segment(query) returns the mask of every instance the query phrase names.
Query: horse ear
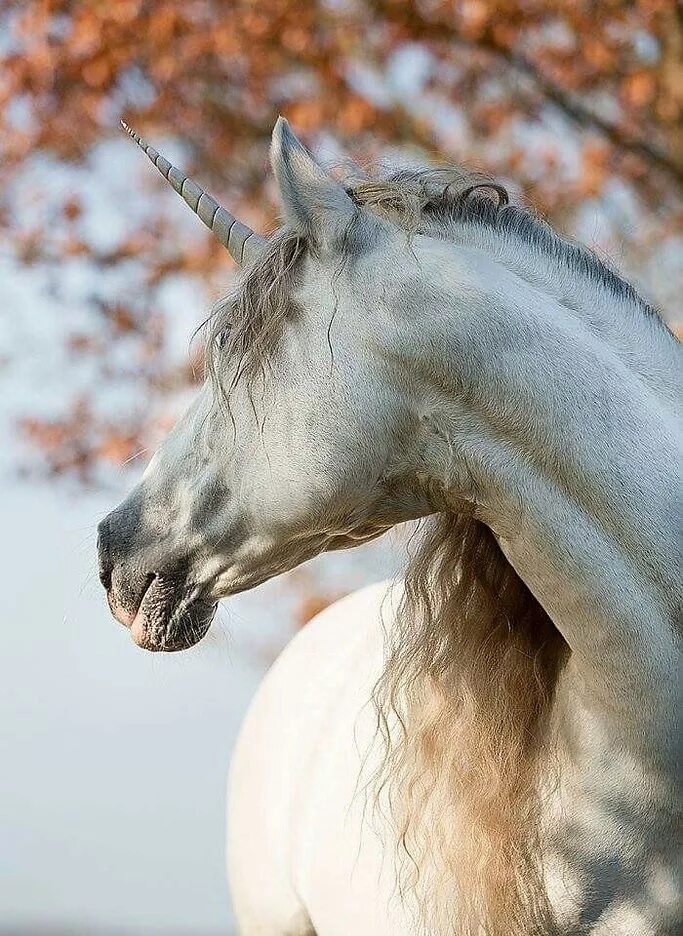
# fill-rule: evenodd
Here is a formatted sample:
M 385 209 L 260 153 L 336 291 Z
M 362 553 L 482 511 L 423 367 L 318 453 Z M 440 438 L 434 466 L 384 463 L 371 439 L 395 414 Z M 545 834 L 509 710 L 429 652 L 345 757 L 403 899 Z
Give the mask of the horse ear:
M 287 120 L 280 116 L 273 130 L 270 154 L 272 167 L 279 186 L 286 219 L 290 223 L 313 234 L 326 239 L 337 230 L 344 230 L 356 212 L 356 207 L 342 185 L 331 177 L 318 165 L 293 132 Z

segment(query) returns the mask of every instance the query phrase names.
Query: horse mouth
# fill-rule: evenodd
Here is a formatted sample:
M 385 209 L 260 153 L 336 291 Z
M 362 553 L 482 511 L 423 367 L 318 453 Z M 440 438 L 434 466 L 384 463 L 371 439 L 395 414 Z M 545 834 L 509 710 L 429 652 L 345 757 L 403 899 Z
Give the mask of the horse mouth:
M 217 605 L 201 598 L 193 588 L 180 587 L 174 579 L 161 576 L 153 576 L 142 596 L 139 605 L 130 625 L 131 636 L 136 644 L 143 649 L 153 652 L 175 652 L 187 649 L 198 643 L 206 634 L 215 615 Z

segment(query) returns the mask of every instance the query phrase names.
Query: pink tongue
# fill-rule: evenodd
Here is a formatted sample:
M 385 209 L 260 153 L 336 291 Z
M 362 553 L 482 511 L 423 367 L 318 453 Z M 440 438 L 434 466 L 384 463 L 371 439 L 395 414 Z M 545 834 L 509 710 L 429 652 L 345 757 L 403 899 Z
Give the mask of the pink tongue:
M 145 627 L 144 616 L 139 610 L 130 627 L 132 638 L 138 646 L 143 646 L 145 642 Z

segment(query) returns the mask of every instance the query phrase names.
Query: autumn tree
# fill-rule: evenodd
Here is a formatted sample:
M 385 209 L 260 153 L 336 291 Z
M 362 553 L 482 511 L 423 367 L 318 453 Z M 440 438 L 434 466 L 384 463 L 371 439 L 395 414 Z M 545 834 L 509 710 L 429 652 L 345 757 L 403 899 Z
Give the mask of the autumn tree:
M 611 254 L 671 318 L 680 286 L 676 246 L 681 230 L 681 189 L 683 182 L 681 23 L 675 0 L 417 0 L 326 0 L 236 0 L 25 0 L 0 3 L 0 128 L 2 238 L 20 262 L 53 271 L 56 291 L 70 265 L 85 264 L 98 275 L 83 297 L 89 310 L 88 326 L 64 332 L 69 355 L 93 359 L 93 384 L 47 419 L 24 412 L 22 425 L 50 470 L 89 473 L 103 460 L 123 461 L 142 447 L 165 410 L 164 399 L 188 386 L 201 372 L 200 360 L 168 361 L 169 319 L 160 300 L 170 282 L 193 283 L 206 307 L 229 278 L 229 259 L 199 224 L 189 225 L 177 200 L 141 158 L 107 223 L 117 237 L 93 234 L 88 196 L 114 165 L 127 161 L 117 126 L 121 115 L 159 149 L 170 146 L 177 161 L 234 211 L 263 231 L 276 225 L 272 186 L 266 168 L 267 143 L 276 114 L 284 113 L 312 148 L 339 162 L 345 152 L 392 162 L 460 161 L 491 172 L 561 228 Z M 144 407 L 113 411 L 99 406 L 95 386 L 133 382 Z M 69 185 L 50 186 L 55 171 L 68 170 Z M 36 167 L 41 167 L 47 184 L 35 190 Z

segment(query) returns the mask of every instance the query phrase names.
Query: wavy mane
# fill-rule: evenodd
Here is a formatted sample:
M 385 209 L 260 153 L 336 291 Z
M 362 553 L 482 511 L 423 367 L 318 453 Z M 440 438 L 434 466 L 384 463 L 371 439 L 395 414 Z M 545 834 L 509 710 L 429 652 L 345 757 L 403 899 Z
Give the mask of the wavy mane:
M 466 936 L 551 936 L 556 928 L 545 887 L 541 853 L 541 775 L 545 779 L 554 759 L 553 700 L 558 677 L 569 651 L 562 636 L 508 562 L 487 526 L 469 517 L 444 513 L 430 520 L 426 534 L 407 571 L 403 598 L 387 639 L 387 663 L 373 695 L 379 718 L 383 758 L 376 780 L 377 801 L 388 805 L 388 816 L 399 844 L 399 889 L 404 898 L 413 898 L 421 933 Z

